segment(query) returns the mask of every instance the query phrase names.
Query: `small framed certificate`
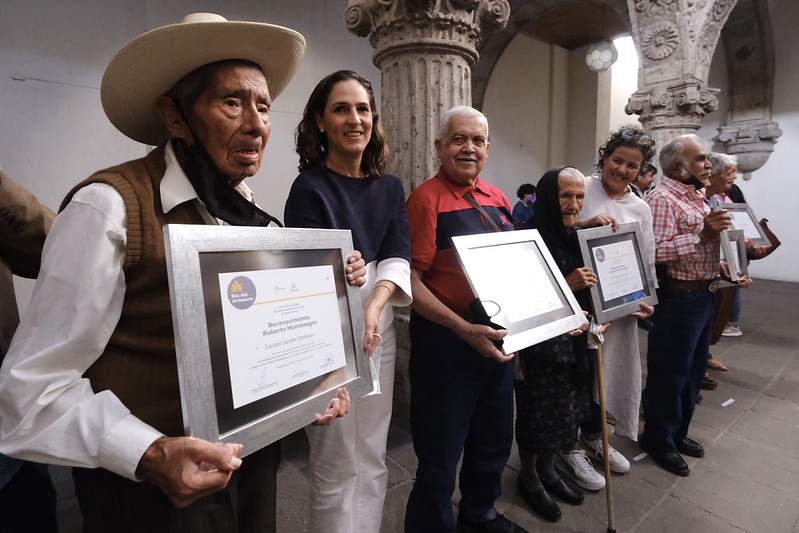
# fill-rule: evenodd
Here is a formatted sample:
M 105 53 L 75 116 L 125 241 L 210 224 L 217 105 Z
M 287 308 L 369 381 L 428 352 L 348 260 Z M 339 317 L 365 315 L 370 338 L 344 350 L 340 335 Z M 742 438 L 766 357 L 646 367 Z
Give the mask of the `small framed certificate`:
M 362 344 L 363 318 L 359 290 L 346 283 L 344 271 L 346 258 L 353 248 L 350 230 L 334 230 L 192 225 L 166 225 L 164 231 L 185 434 L 212 441 L 243 443 L 245 456 L 314 421 L 316 413 L 324 413 L 338 387 L 346 387 L 354 400 L 372 392 L 371 370 Z
M 642 248 L 643 238 L 639 224 L 635 222 L 620 225 L 615 233 L 611 226 L 605 226 L 580 230 L 577 233 L 585 266 L 590 267 L 597 276 L 597 283 L 590 289 L 594 314 L 597 323 L 604 323 L 640 310 L 639 303 L 656 304 L 657 299 L 653 275 Z
M 462 266 L 473 292 L 481 301 L 492 321 L 509 331 L 503 341 L 503 350 L 509 354 L 578 328 L 588 321 L 537 230 L 520 230 L 453 237 L 452 240 Z
M 770 246 L 771 244 L 768 238 L 749 205 L 745 203 L 733 203 L 731 204 L 719 204 L 715 207 L 725 209 L 731 217 L 733 229 L 739 230 L 743 230 L 745 237 L 751 239 L 754 244 L 760 246 Z
M 730 246 L 729 253 L 731 254 L 729 258 L 726 255 L 727 251 L 725 248 L 722 259 L 726 261 L 730 270 L 731 276 L 735 274 L 734 280 L 742 276 L 748 276 L 748 261 L 747 257 L 744 230 L 726 230 L 727 238 Z

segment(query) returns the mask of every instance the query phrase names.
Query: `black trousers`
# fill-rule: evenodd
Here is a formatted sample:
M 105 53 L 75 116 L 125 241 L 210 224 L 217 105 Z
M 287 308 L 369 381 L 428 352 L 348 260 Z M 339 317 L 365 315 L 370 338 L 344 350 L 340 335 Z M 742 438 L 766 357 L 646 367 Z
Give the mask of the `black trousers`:
M 53 486 L 46 466 L 29 462 L 25 462 L 17 473 L 0 491 L 0 531 L 7 533 L 48 533 L 57 531 L 56 504 L 56 492 Z
M 83 515 L 84 533 L 137 533 L 141 532 L 198 533 L 271 533 L 276 531 L 276 476 L 280 458 L 280 441 L 244 458 L 241 468 L 234 473 L 226 489 L 201 499 L 182 509 L 176 508 L 161 490 L 147 482 L 134 482 L 103 469 L 73 468 L 73 476 L 77 498 Z

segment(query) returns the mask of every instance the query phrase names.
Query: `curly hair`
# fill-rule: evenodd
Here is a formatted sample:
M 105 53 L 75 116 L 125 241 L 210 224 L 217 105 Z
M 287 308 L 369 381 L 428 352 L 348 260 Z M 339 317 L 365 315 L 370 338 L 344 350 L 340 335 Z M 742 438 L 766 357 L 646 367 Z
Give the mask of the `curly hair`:
M 634 124 L 628 124 L 620 127 L 616 130 L 612 132 L 607 140 L 598 150 L 598 160 L 596 166 L 597 171 L 602 172 L 604 168 L 605 157 L 608 156 L 621 146 L 637 149 L 642 153 L 644 159 L 643 163 L 647 163 L 655 156 L 655 142 L 644 130 L 641 126 Z
M 535 194 L 536 190 L 535 185 L 528 183 L 524 183 L 518 187 L 516 194 L 519 199 L 521 199 L 527 194 Z
M 302 118 L 296 129 L 295 138 L 295 145 L 299 158 L 299 171 L 324 162 L 327 156 L 328 142 L 326 134 L 321 132 L 317 124 L 318 119 L 322 117 L 330 94 L 337 83 L 349 80 L 355 80 L 363 86 L 369 96 L 369 102 L 372 113 L 372 133 L 363 155 L 361 163 L 361 169 L 365 176 L 379 177 L 384 173 L 388 155 L 388 148 L 385 134 L 380 124 L 378 115 L 375 111 L 376 106 L 374 94 L 370 81 L 364 77 L 351 70 L 339 70 L 323 78 L 313 90 L 304 110 Z

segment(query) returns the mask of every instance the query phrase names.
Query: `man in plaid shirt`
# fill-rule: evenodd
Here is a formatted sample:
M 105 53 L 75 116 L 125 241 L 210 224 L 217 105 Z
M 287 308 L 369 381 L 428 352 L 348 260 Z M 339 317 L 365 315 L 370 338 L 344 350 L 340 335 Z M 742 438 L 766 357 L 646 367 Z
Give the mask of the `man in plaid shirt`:
M 662 148 L 659 161 L 665 179 L 645 198 L 652 211 L 657 265 L 667 273 L 660 278 L 659 301 L 652 319 L 654 326 L 649 334 L 647 359 L 648 373 L 643 398 L 645 427 L 639 443 L 658 465 L 677 475 L 686 476 L 691 472 L 680 454 L 702 458 L 704 450 L 701 444 L 688 437 L 688 429 L 706 369 L 713 304 L 714 282 L 720 271 L 720 232 L 730 227 L 731 219 L 725 210 L 709 208 L 704 199 L 703 180 L 707 183 L 711 169 L 707 151 L 697 135 L 682 135 L 670 141 Z

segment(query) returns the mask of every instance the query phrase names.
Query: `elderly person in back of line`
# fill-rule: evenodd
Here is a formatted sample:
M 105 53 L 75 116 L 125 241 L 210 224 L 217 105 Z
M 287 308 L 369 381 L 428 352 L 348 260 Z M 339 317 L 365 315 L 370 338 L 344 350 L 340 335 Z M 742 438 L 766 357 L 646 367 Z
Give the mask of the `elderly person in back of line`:
M 29 306 L 0 373 L 0 418 L 2 429 L 1 451 L 14 456 L 72 466 L 77 497 L 83 514 L 84 531 L 275 531 L 275 478 L 279 448 L 275 444 L 250 454 L 242 465 L 240 444 L 219 445 L 184 435 L 162 228 L 166 223 L 219 224 L 266 226 L 276 220 L 256 207 L 244 180 L 258 171 L 271 130 L 269 111 L 273 100 L 291 79 L 305 50 L 304 38 L 293 30 L 264 23 L 230 22 L 215 14 L 194 14 L 177 24 L 156 29 L 135 38 L 114 57 L 105 72 L 101 88 L 102 103 L 111 122 L 130 139 L 158 147 L 144 158 L 98 172 L 69 192 L 45 245 L 41 272 Z M 320 420 L 323 424 L 348 412 L 349 396 L 342 388 Z M 362 260 L 347 267 L 350 280 L 363 274 Z
M 705 190 L 706 197 L 710 201 L 715 202 L 721 207 L 725 207 L 721 204 L 734 203 L 727 194 L 737 178 L 737 156 L 721 153 L 710 153 L 709 158 L 711 165 L 711 174 L 709 178 L 709 183 Z M 729 311 L 728 322 L 721 335 L 730 336 L 737 336 L 741 334 L 738 325 L 740 314 L 740 292 L 737 287 L 725 287 L 716 292 L 716 313 L 721 312 L 726 315 Z M 764 254 L 766 247 L 756 246 L 747 238 L 745 244 L 748 255 Z M 709 353 L 708 368 L 716 370 L 727 371 L 726 365 L 722 361 L 715 359 Z M 715 388 L 718 383 L 707 376 L 703 382 L 703 388 Z M 747 277 L 738 285 L 742 287 L 751 285 L 751 279 Z M 733 297 L 728 299 L 726 291 L 734 292 Z M 725 305 L 720 305 L 722 300 Z

